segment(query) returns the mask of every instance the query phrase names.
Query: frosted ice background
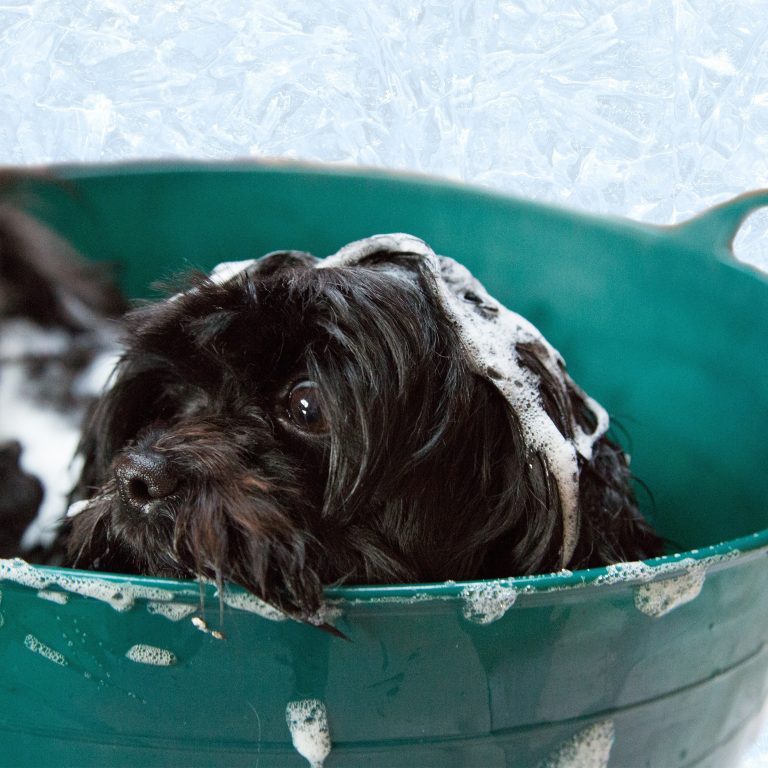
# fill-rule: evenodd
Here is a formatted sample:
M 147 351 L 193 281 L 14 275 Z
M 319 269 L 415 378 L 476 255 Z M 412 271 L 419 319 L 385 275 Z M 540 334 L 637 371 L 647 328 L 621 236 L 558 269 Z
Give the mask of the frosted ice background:
M 6 1 L 0 7 L 0 162 L 19 164 L 155 157 L 233 158 L 275 156 L 416 170 L 464 180 L 527 197 L 659 223 L 678 221 L 738 193 L 768 184 L 768 1 L 674 0 L 447 1 L 385 0 L 375 3 L 346 0 L 325 4 L 296 0 L 204 1 L 108 0 L 72 4 L 64 0 Z M 752 259 L 768 267 L 767 214 L 738 243 Z
M 0 164 L 24 164 L 162 157 L 228 158 L 273 156 L 414 170 L 471 182 L 524 197 L 657 223 L 677 222 L 744 191 L 768 186 L 768 0 L 648 0 L 470 1 L 340 0 L 326 4 L 293 0 L 217 1 L 106 0 L 73 4 L 67 0 L 5 0 L 0 7 Z M 736 238 L 738 254 L 768 269 L 768 211 L 755 214 Z M 743 766 L 768 765 L 768 731 Z

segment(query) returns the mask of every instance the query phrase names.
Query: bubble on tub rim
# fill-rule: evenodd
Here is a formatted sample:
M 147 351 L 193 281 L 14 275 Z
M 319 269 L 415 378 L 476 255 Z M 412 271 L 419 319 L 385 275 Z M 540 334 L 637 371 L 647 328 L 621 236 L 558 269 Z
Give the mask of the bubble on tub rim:
M 515 603 L 519 593 L 515 588 L 498 581 L 467 585 L 459 595 L 463 602 L 462 613 L 465 619 L 474 623 L 485 625 L 492 623 L 502 618 Z
M 320 699 L 306 699 L 288 702 L 285 712 L 286 722 L 290 732 L 293 745 L 297 752 L 308 761 L 312 768 L 322 768 L 325 760 L 331 752 L 331 741 L 327 718 L 327 712 L 325 704 Z
M 640 561 L 621 563 L 605 566 L 606 573 L 595 580 L 596 585 L 611 585 L 625 583 L 640 583 L 635 589 L 635 607 L 647 615 L 657 618 L 666 615 L 674 609 L 696 598 L 701 592 L 708 571 L 711 567 L 734 559 L 740 556 L 740 551 L 735 549 L 728 552 L 695 559 L 683 553 L 681 558 L 670 562 L 651 564 Z
M 539 763 L 538 768 L 608 768 L 610 755 L 615 739 L 615 727 L 612 719 L 607 719 L 591 725 L 579 731 L 554 750 L 549 756 Z
M 94 577 L 63 573 L 48 573 L 40 570 L 20 558 L 0 559 L 0 581 L 9 581 L 43 592 L 54 586 L 68 593 L 73 593 L 92 598 L 108 604 L 117 612 L 126 612 L 134 607 L 136 599 L 140 598 L 160 602 L 166 602 L 174 599 L 175 594 L 164 589 L 128 583 L 118 584 Z
M 706 574 L 706 567 L 703 563 L 695 561 L 686 568 L 685 573 L 669 578 L 650 582 L 639 586 L 635 589 L 634 602 L 636 608 L 646 615 L 657 618 L 661 617 L 673 610 L 695 599 L 700 593 L 704 585 Z
M 223 603 L 228 606 L 237 609 L 256 614 L 269 620 L 276 621 L 284 621 L 289 618 L 283 611 L 267 603 L 251 593 L 247 592 L 232 591 L 225 586 L 220 594 Z M 219 593 L 217 589 L 217 597 Z

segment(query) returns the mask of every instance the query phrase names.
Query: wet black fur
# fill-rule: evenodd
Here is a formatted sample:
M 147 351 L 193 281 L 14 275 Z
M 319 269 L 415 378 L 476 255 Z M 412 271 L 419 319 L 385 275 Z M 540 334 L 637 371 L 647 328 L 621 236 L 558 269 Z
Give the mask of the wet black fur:
M 557 485 L 540 455 L 526 452 L 516 415 L 489 381 L 472 371 L 454 329 L 437 304 L 429 278 L 414 260 L 397 267 L 374 257 L 361 266 L 315 270 L 309 255 L 288 252 L 260 259 L 256 268 L 220 286 L 199 275 L 182 295 L 129 313 L 127 348 L 114 385 L 92 414 L 83 442 L 86 466 L 77 495 L 95 499 L 89 508 L 73 518 L 68 535 L 72 566 L 171 576 L 205 575 L 220 581 L 231 580 L 298 616 L 308 617 L 319 607 L 322 585 L 476 579 L 558 570 L 563 533 Z M 626 458 L 618 446 L 605 437 L 596 444 L 593 460 L 580 467 L 581 531 L 570 569 L 658 555 L 661 543 L 637 511 Z M 124 509 L 114 479 L 115 462 L 132 449 L 160 452 L 182 482 L 154 514 L 137 516 Z M 292 384 L 308 377 L 320 385 L 330 432 L 320 435 L 306 433 L 290 420 L 285 401 Z M 551 416 L 567 436 L 572 412 L 588 422 L 589 416 L 576 391 L 562 391 L 547 377 L 534 344 L 518 349 L 526 365 L 545 377 L 541 395 Z

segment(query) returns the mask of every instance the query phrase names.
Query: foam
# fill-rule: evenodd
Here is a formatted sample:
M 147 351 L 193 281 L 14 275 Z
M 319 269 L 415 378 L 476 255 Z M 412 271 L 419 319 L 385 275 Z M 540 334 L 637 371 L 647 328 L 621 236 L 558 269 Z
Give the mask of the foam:
M 215 266 L 207 278 L 215 284 L 220 285 L 232 279 L 245 271 L 256 263 L 255 258 L 246 260 L 229 262 L 223 262 Z
M 464 603 L 462 611 L 463 615 L 467 620 L 483 625 L 492 623 L 503 617 L 514 604 L 518 595 L 518 590 L 498 582 L 492 582 L 468 586 L 462 590 L 460 596 Z
M 60 666 L 67 666 L 68 662 L 62 654 L 47 646 L 31 634 L 27 634 L 24 640 L 24 646 L 31 651 L 38 654 L 44 658 Z
M 562 744 L 547 758 L 539 764 L 538 768 L 608 768 L 611 750 L 615 739 L 615 728 L 612 720 L 605 720 L 594 724 L 580 731 Z
M 36 569 L 23 560 L 17 558 L 10 560 L 0 559 L 0 581 L 9 581 L 41 591 L 55 586 L 67 592 L 95 599 L 107 603 L 116 611 L 123 612 L 131 609 L 139 598 L 165 602 L 172 599 L 173 595 L 162 589 L 129 584 L 118 584 L 103 580 L 71 574 L 51 573 Z
M 297 752 L 308 761 L 312 768 L 322 768 L 324 762 L 331 750 L 331 742 L 327 719 L 326 705 L 318 699 L 307 699 L 289 702 L 286 707 L 286 721 L 291 734 L 293 745 Z
M 132 661 L 138 663 L 154 666 L 171 666 L 177 664 L 177 658 L 171 651 L 153 646 L 144 644 L 135 644 L 126 652 L 125 656 Z
M 704 564 L 699 562 L 693 562 L 682 575 L 641 585 L 635 591 L 634 603 L 636 608 L 647 615 L 654 617 L 661 617 L 678 607 L 695 599 L 701 592 L 706 576 L 706 568 Z
M 287 615 L 279 609 L 270 605 L 254 595 L 246 592 L 235 592 L 225 589 L 221 596 L 222 600 L 227 606 L 259 615 L 267 619 L 274 621 L 280 621 L 287 620 Z
M 494 300 L 466 268 L 449 258 L 436 255 L 423 241 L 410 235 L 399 233 L 372 237 L 352 243 L 318 264 L 318 268 L 330 268 L 357 264 L 369 255 L 383 250 L 420 259 L 432 274 L 439 301 L 454 323 L 476 372 L 492 382 L 509 403 L 519 420 L 528 451 L 541 453 L 557 484 L 563 515 L 563 542 L 561 552 L 561 566 L 565 567 L 573 556 L 579 531 L 578 494 L 578 456 L 590 460 L 594 443 L 608 430 L 609 420 L 605 410 L 580 390 L 567 375 L 560 355 L 531 323 Z M 575 420 L 570 424 L 575 439 L 570 440 L 563 436 L 545 410 L 539 391 L 539 378 L 519 362 L 517 344 L 534 342 L 546 352 L 542 362 L 555 380 L 578 391 L 595 417 L 596 426 L 593 432 L 587 434 Z M 472 294 L 475 300 L 469 301 L 466 297 Z
M 161 616 L 174 622 L 178 622 L 194 613 L 197 607 L 193 605 L 181 603 L 168 602 L 151 601 L 147 603 L 147 611 L 152 614 Z
M 324 601 L 315 613 L 307 617 L 306 621 L 312 625 L 319 626 L 326 624 L 332 625 L 343 616 L 343 610 L 339 605 L 326 602 Z
M 65 592 L 42 590 L 38 590 L 37 596 L 48 601 L 56 603 L 60 605 L 64 605 L 68 603 L 69 597 Z
M 647 615 L 657 618 L 667 614 L 676 608 L 693 600 L 699 595 L 703 587 L 708 569 L 718 564 L 738 557 L 740 553 L 736 550 L 723 554 L 697 559 L 686 557 L 670 562 L 653 565 L 638 561 L 606 566 L 606 574 L 597 578 L 595 584 L 610 585 L 614 584 L 639 582 L 635 589 L 634 603 L 636 608 Z

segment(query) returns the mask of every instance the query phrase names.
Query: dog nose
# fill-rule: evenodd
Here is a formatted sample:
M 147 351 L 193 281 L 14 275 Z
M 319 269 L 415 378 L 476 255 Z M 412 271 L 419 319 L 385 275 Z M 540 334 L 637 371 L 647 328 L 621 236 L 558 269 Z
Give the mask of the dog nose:
M 116 465 L 114 472 L 121 500 L 130 509 L 139 512 L 151 512 L 155 502 L 167 498 L 178 488 L 179 480 L 166 457 L 156 451 L 132 451 L 125 454 Z

